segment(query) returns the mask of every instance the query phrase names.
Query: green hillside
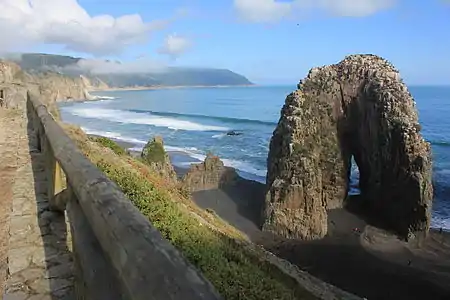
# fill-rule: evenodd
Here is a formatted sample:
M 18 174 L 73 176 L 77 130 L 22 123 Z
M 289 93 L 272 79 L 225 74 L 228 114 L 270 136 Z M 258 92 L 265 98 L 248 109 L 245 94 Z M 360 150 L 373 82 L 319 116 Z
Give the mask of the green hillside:
M 33 73 L 48 70 L 56 71 L 67 75 L 76 76 L 83 75 L 95 80 L 97 78 L 112 87 L 152 86 L 158 85 L 167 86 L 195 86 L 199 85 L 204 86 L 229 85 L 248 85 L 253 84 L 245 77 L 226 69 L 200 68 L 190 68 L 170 67 L 162 72 L 136 73 L 126 73 L 92 74 L 73 67 L 83 58 L 78 58 L 69 56 L 34 53 L 26 53 L 21 55 L 21 60 L 15 60 L 24 70 Z

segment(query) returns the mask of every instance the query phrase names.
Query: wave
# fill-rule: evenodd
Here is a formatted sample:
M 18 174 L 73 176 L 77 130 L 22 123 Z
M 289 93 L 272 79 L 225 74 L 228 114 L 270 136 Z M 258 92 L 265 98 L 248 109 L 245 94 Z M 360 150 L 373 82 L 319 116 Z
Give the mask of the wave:
M 432 144 L 430 145 L 442 146 L 446 147 L 450 147 L 450 142 L 442 141 L 428 141 Z
M 145 141 L 121 135 L 120 133 L 107 131 L 99 131 L 84 127 L 80 128 L 87 134 L 101 136 L 117 140 L 136 144 L 140 144 L 144 145 L 148 142 Z
M 250 163 L 243 161 L 225 158 L 221 158 L 225 166 L 231 167 L 239 171 L 243 172 L 260 177 L 260 181 L 265 181 L 266 173 L 266 169 L 260 169 L 256 168 Z M 184 162 L 177 164 L 178 166 L 183 167 L 188 167 L 193 163 L 197 163 L 200 161 L 204 161 L 206 155 L 195 147 L 176 147 L 172 146 L 164 145 L 165 150 L 169 152 L 181 152 L 194 159 L 192 161 Z M 131 151 L 135 151 L 139 152 L 142 151 L 143 147 L 135 147 L 130 149 Z M 254 176 L 250 176 L 252 177 L 247 179 L 255 180 Z M 247 176 L 241 174 L 242 177 L 246 178 Z
M 166 118 L 158 116 L 152 116 L 146 113 L 140 113 L 123 110 L 96 108 L 71 108 L 66 111 L 74 115 L 86 118 L 99 119 L 120 123 L 131 124 L 141 124 L 168 128 L 174 130 L 199 131 L 228 131 L 229 128 L 219 126 L 205 125 L 198 123 L 170 118 Z
M 86 93 L 86 97 L 90 100 L 112 100 L 117 99 L 117 97 L 107 96 L 98 95 L 94 95 L 90 94 L 87 90 Z
M 250 119 L 240 118 L 225 117 L 213 116 L 197 114 L 187 114 L 171 112 L 162 112 L 147 110 L 131 109 L 127 111 L 138 113 L 145 113 L 150 114 L 155 116 L 170 117 L 174 117 L 178 118 L 185 117 L 201 119 L 210 120 L 220 121 L 224 123 L 231 123 L 233 124 L 238 123 L 242 123 L 257 124 L 264 125 L 273 126 L 277 125 L 277 122 L 266 121 Z
M 212 136 L 212 138 L 216 138 L 219 139 L 227 135 L 223 133 L 221 134 L 217 134 Z
M 431 227 L 437 229 L 443 228 L 442 229 L 450 230 L 450 218 L 442 216 L 436 216 L 436 214 L 434 211 L 431 222 Z
M 101 96 L 91 95 L 91 99 L 94 100 L 111 100 L 118 99 L 117 97 L 107 96 Z

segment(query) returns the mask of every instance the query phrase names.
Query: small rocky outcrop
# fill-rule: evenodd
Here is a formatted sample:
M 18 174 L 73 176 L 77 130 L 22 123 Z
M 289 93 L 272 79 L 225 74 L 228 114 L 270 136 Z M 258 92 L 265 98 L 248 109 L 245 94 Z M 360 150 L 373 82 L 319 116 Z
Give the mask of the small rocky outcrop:
M 294 92 L 287 96 L 278 125 L 271 140 L 268 161 L 267 192 L 263 217 L 264 221 L 263 230 L 274 232 L 288 238 L 317 239 L 327 235 L 327 210 L 346 206 L 352 155 L 358 165 L 360 173 L 360 189 L 366 210 L 381 223 L 406 240 L 425 233 L 429 231 L 432 200 L 431 165 L 430 145 L 421 136 L 415 102 L 399 75 L 398 71 L 386 60 L 374 55 L 352 55 L 337 64 L 312 69 Z
M 177 181 L 177 176 L 171 163 L 168 155 L 165 151 L 162 137 L 156 136 L 147 143 L 143 149 L 141 155 L 142 160 L 154 170 L 159 173 L 162 177 L 167 178 L 174 181 Z
M 192 192 L 204 190 L 217 189 L 225 186 L 234 184 L 238 178 L 238 174 L 236 173 L 235 169 L 224 166 L 224 164 L 217 155 L 215 156 L 209 153 L 203 162 L 198 164 L 192 164 L 189 170 L 183 178 L 183 182 L 190 192 Z

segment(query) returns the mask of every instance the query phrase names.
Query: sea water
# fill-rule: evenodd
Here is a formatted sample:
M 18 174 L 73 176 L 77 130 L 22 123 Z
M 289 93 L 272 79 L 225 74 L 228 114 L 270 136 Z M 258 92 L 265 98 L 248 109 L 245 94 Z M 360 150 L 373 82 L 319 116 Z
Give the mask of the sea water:
M 135 150 L 140 150 L 150 138 L 156 135 L 163 136 L 167 151 L 182 151 L 192 158 L 192 161 L 184 159 L 173 163 L 181 167 L 186 167 L 192 162 L 203 160 L 208 151 L 220 156 L 226 165 L 236 168 L 243 177 L 261 182 L 265 181 L 267 156 L 270 138 L 277 124 L 286 95 L 295 89 L 295 85 L 290 86 L 270 86 L 191 88 L 164 89 L 129 91 L 114 91 L 93 93 L 100 100 L 96 101 L 77 102 L 60 104 L 63 121 L 80 125 L 87 133 L 105 136 L 115 139 L 132 143 Z M 432 146 L 434 165 L 433 181 L 435 194 L 435 201 L 433 207 L 433 226 L 450 229 L 450 87 L 413 87 L 409 88 L 416 101 L 419 112 L 419 119 L 422 125 L 422 133 Z M 243 134 L 230 136 L 225 133 L 232 130 Z

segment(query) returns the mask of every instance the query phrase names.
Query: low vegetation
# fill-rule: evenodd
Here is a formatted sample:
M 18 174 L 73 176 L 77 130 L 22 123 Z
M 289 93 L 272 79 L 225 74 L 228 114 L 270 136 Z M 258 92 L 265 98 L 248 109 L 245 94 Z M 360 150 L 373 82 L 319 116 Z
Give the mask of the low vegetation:
M 109 149 L 104 148 L 105 140 L 90 141 L 82 132 L 70 128 L 65 130 L 77 141 L 79 146 L 89 159 L 94 163 L 112 180 L 117 183 L 133 203 L 168 240 L 194 265 L 208 278 L 225 299 L 317 299 L 308 292 L 299 286 L 292 278 L 287 276 L 277 268 L 263 260 L 260 256 L 240 244 L 244 238 L 241 233 L 222 220 L 214 213 L 204 211 L 195 205 L 177 185 L 168 185 L 167 181 L 157 175 L 143 163 L 129 156 L 119 156 Z
M 112 140 L 108 138 L 104 137 L 92 137 L 91 139 L 95 142 L 96 142 L 103 146 L 104 147 L 111 149 L 115 154 L 120 155 L 125 155 L 126 153 L 125 149 L 124 149 L 118 144 Z

